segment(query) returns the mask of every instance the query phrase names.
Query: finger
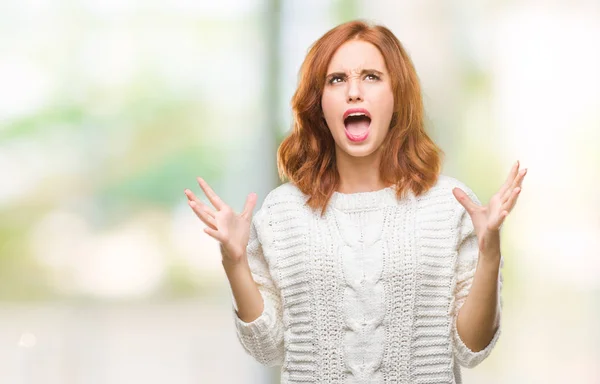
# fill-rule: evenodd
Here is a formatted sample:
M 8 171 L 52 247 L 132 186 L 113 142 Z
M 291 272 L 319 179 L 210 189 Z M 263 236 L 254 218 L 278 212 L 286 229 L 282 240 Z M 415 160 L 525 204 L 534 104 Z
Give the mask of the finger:
M 221 210 L 226 205 L 212 189 L 202 178 L 198 177 L 197 179 L 201 187 L 208 198 L 213 205 L 217 210 Z
M 195 196 L 191 190 L 187 189 L 184 192 L 186 195 L 189 201 L 194 201 L 203 211 L 209 215 L 214 218 L 215 217 L 215 213 L 213 209 L 212 209 L 201 201 Z
M 499 216 L 498 223 L 496 228 L 498 228 L 502 225 L 509 213 L 509 212 L 505 210 L 501 212 Z
M 243 211 L 241 215 L 245 217 L 251 216 L 257 201 L 257 195 L 254 193 L 250 193 L 247 198 L 244 207 Z
M 474 211 L 478 206 L 478 205 L 474 203 L 466 193 L 461 189 L 456 187 L 452 191 L 455 197 L 462 206 L 470 213 Z
M 198 205 L 195 201 L 190 201 L 189 204 L 192 209 L 194 212 L 203 223 L 209 227 L 215 230 L 217 229 L 216 224 L 216 222 L 214 218 L 204 211 L 203 207 Z
M 224 240 L 219 232 L 211 228 L 207 227 L 205 228 L 204 229 L 205 234 L 206 233 L 221 243 L 224 241 Z
M 502 209 L 508 212 L 511 212 L 516 203 L 516 202 L 521 191 L 521 187 L 516 187 L 507 201 L 502 205 Z
M 506 202 L 512 195 L 513 192 L 516 187 L 520 187 L 525 176 L 527 172 L 527 168 L 521 170 L 517 176 L 513 181 L 509 189 L 504 192 L 501 199 L 502 202 Z
M 495 230 L 499 229 L 501 225 L 502 225 L 509 213 L 505 210 L 502 210 L 498 216 L 498 217 L 492 225 L 488 226 L 489 229 L 495 229 Z
M 500 196 L 504 196 L 505 192 L 509 189 L 516 176 L 518 172 L 519 166 L 519 161 L 517 161 L 513 166 L 510 171 L 508 176 L 505 182 L 501 187 L 498 193 L 499 193 Z
M 214 229 L 217 230 L 216 220 L 206 212 L 204 207 L 200 206 L 199 206 L 194 202 L 192 201 L 188 203 L 196 215 L 205 225 Z

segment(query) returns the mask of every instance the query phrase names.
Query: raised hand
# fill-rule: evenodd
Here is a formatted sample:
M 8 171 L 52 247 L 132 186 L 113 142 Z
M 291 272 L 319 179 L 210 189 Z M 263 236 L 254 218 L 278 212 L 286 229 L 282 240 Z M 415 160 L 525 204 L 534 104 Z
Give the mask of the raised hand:
M 243 211 L 238 215 L 233 209 L 223 202 L 207 183 L 202 178 L 198 177 L 198 182 L 203 191 L 213 206 L 213 208 L 203 203 L 187 188 L 184 192 L 189 201 L 188 203 L 194 212 L 207 227 L 203 230 L 209 235 L 220 242 L 221 249 L 224 263 L 236 264 L 244 260 L 246 256 L 246 248 L 249 240 L 250 226 L 252 217 L 252 213 L 257 201 L 257 197 L 255 193 L 249 194 L 246 200 Z
M 518 197 L 521 191 L 521 186 L 524 178 L 527 172 L 527 168 L 519 171 L 519 162 L 517 161 L 511 170 L 506 180 L 497 193 L 492 196 L 488 205 L 481 206 L 472 201 L 464 191 L 459 188 L 454 188 L 453 193 L 458 202 L 464 207 L 470 216 L 479 242 L 480 250 L 486 242 L 487 236 L 498 231 L 507 216 L 515 206 Z

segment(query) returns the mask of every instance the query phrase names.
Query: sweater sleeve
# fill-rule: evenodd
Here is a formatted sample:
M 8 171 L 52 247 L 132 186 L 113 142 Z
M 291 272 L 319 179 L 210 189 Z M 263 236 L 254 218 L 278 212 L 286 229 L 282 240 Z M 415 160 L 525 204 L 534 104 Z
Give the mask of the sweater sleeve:
M 452 317 L 452 338 L 454 355 L 459 364 L 467 368 L 472 368 L 478 365 L 489 356 L 495 345 L 501 333 L 501 316 L 503 303 L 501 293 L 503 280 L 502 273 L 502 269 L 504 261 L 502 256 L 500 262 L 500 269 L 498 282 L 499 302 L 499 314 L 500 324 L 490 342 L 483 350 L 476 352 L 472 351 L 461 339 L 456 326 L 458 317 L 459 310 L 465 302 L 471 288 L 477 265 L 479 255 L 478 242 L 470 216 L 461 205 L 458 216 L 458 233 L 457 260 L 455 266 L 455 270 L 456 284 L 454 292 L 454 299 Z M 475 203 L 480 204 L 479 200 L 471 190 L 461 185 L 460 188 L 464 190 Z
M 267 366 L 281 365 L 283 363 L 284 349 L 283 337 L 284 329 L 282 319 L 282 307 L 280 293 L 272 279 L 269 266 L 264 254 L 262 245 L 260 241 L 262 220 L 264 216 L 264 209 L 262 208 L 255 215 L 252 220 L 249 242 L 247 248 L 247 255 L 252 277 L 257 284 L 264 303 L 263 313 L 254 321 L 247 323 L 240 319 L 237 313 L 237 306 L 233 298 L 233 312 L 237 336 L 239 341 L 247 353 L 260 363 Z

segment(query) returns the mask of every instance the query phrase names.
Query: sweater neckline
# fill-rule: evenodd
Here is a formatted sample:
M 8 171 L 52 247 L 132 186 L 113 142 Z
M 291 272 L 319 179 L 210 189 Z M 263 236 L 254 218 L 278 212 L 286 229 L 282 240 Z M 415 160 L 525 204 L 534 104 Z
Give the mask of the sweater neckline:
M 395 186 L 390 186 L 379 190 L 366 192 L 344 193 L 334 191 L 330 199 L 330 205 L 336 209 L 343 211 L 359 211 L 371 210 L 384 207 L 385 206 L 394 205 L 398 203 L 396 196 L 396 190 Z

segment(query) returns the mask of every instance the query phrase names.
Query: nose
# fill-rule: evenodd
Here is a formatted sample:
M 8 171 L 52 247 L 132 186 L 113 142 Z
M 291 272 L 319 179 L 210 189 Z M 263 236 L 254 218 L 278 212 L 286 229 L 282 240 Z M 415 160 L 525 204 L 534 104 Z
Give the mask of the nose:
M 350 103 L 360 101 L 364 100 L 363 99 L 362 92 L 360 83 L 360 79 L 355 77 L 351 77 L 348 81 L 347 98 L 347 102 Z

